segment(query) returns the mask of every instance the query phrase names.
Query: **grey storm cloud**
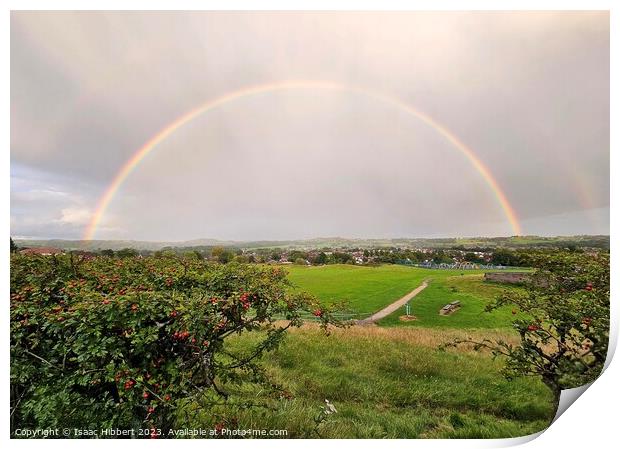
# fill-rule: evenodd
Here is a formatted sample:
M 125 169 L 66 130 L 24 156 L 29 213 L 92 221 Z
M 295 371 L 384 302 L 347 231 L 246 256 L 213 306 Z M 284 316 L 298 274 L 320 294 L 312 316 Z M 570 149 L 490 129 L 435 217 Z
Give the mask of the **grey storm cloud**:
M 11 233 L 20 236 L 78 238 L 83 234 L 100 198 L 125 162 L 160 130 L 201 103 L 250 86 L 294 80 L 325 81 L 380 91 L 429 115 L 462 140 L 490 170 L 516 212 L 525 234 L 609 233 L 609 15 L 605 12 L 13 12 L 11 16 Z M 270 92 L 239 98 L 197 117 L 162 141 L 126 179 L 103 216 L 96 237 L 174 240 L 207 237 L 233 239 L 294 238 L 336 235 L 349 237 L 507 235 L 513 232 L 492 190 L 468 160 L 433 128 L 390 104 L 351 92 L 322 89 L 302 89 Z

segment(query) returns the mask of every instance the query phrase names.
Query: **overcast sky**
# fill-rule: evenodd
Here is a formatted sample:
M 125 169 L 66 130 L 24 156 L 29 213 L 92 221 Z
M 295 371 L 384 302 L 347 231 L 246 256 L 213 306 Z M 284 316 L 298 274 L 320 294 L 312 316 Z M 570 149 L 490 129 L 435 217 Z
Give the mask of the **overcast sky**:
M 248 86 L 292 80 L 326 81 L 377 91 L 411 105 L 430 116 L 461 139 L 490 170 L 513 207 L 526 234 L 609 233 L 609 18 L 606 12 L 338 13 L 13 12 L 11 18 L 11 234 L 18 237 L 81 238 L 100 197 L 127 159 L 168 123 L 206 101 Z M 106 211 L 95 236 L 108 239 L 177 240 L 208 238 L 245 240 L 319 237 L 407 237 L 511 235 L 513 230 L 492 191 L 470 162 L 432 127 L 388 103 L 355 92 L 320 89 L 301 89 L 263 93 L 231 102 L 198 117 L 163 141 L 128 177 Z

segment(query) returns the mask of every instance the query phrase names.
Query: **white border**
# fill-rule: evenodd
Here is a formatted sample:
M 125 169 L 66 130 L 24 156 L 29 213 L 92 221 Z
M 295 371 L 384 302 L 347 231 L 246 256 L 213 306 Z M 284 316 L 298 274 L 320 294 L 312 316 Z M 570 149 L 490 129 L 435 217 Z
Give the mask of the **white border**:
M 460 1 L 450 0 L 420 1 L 360 0 L 354 1 L 332 0 L 298 1 L 294 2 L 231 0 L 225 2 L 210 0 L 143 1 L 131 0 L 88 1 L 70 0 L 45 1 L 41 0 L 3 1 L 1 26 L 2 62 L 9 62 L 10 10 L 95 10 L 99 9 L 140 10 L 145 8 L 157 10 L 562 10 L 611 10 L 611 80 L 618 79 L 617 60 L 613 55 L 618 52 L 618 15 L 620 11 L 613 1 L 597 0 L 584 1 L 572 0 L 557 1 L 547 0 L 496 0 Z M 607 360 L 610 365 L 599 380 L 546 431 L 529 443 L 529 447 L 606 447 L 616 436 L 619 391 L 616 379 L 620 379 L 618 361 Z M 9 440 L 9 344 L 8 293 L 9 268 L 8 257 L 4 257 L 0 267 L 2 274 L 0 280 L 5 297 L 1 325 L 4 344 L 0 346 L 0 356 L 5 362 L 0 378 L 2 382 L 0 415 L 3 423 L 1 437 L 8 447 L 39 447 L 44 443 L 40 440 L 36 441 Z M 88 441 L 88 446 L 99 447 L 110 444 L 137 447 L 159 447 L 172 444 L 177 445 L 227 447 L 231 445 L 251 446 L 255 448 L 280 447 L 291 445 L 305 447 L 320 446 L 335 447 L 341 444 L 339 440 L 316 441 L 312 440 L 282 441 L 278 440 L 224 441 L 185 440 L 181 441 L 101 441 Z M 1 117 L 0 135 L 6 149 L 1 156 L 4 175 L 2 184 L 3 194 L 1 198 L 5 218 L 1 225 L 5 236 L 10 235 L 9 216 L 10 183 L 9 179 L 10 149 L 10 85 L 9 64 L 2 64 L 3 105 Z M 533 438 L 494 440 L 391 440 L 379 442 L 372 440 L 358 440 L 350 443 L 360 447 L 374 447 L 387 444 L 392 447 L 465 447 L 469 448 L 502 447 L 523 443 Z M 612 294 L 612 341 L 610 345 L 610 356 L 616 349 L 618 320 L 617 301 Z M 611 123 L 617 123 L 618 89 L 611 83 Z M 84 441 L 46 441 L 52 447 L 84 445 Z M 617 197 L 618 184 L 612 175 L 611 180 L 611 202 Z M 616 268 L 617 240 L 612 238 L 612 268 Z M 611 148 L 617 148 L 617 128 L 611 127 Z M 611 208 L 611 230 L 619 223 L 616 209 Z M 611 151 L 611 170 L 618 169 L 618 155 Z M 617 270 L 612 270 L 612 292 L 618 282 Z M 2 254 L 8 254 L 8 243 L 3 239 Z

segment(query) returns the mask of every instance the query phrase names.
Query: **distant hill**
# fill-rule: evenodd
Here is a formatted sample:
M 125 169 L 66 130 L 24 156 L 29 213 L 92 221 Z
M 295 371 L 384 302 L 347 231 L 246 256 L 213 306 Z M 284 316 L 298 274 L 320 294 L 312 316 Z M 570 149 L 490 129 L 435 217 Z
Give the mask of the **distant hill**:
M 166 248 L 212 247 L 219 246 L 241 248 L 274 248 L 278 247 L 301 248 L 319 248 L 358 247 L 362 248 L 375 247 L 447 248 L 461 248 L 465 249 L 484 248 L 570 247 L 582 248 L 586 247 L 608 249 L 610 245 L 610 237 L 605 235 L 580 235 L 572 236 L 543 237 L 537 236 L 487 237 L 453 238 L 431 238 L 357 239 L 334 237 L 292 240 L 235 241 L 211 239 L 197 239 L 185 241 L 169 242 L 142 241 L 136 240 L 65 240 L 61 239 L 39 240 L 15 239 L 15 243 L 20 247 L 54 247 L 66 250 L 91 250 L 132 248 L 145 251 L 154 251 Z
M 19 239 L 14 239 L 15 244 L 20 247 L 35 247 L 46 246 L 58 248 L 65 250 L 93 250 L 110 249 L 117 250 L 125 248 L 134 248 L 140 250 L 149 250 L 154 251 L 166 246 L 178 246 L 183 244 L 183 242 L 157 242 L 130 240 L 69 240 L 59 239 L 41 240 Z

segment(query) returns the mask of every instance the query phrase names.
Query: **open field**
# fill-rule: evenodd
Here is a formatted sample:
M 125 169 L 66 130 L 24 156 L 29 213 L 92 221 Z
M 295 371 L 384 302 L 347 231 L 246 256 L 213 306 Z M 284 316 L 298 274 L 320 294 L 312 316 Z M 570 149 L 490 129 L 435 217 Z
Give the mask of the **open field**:
M 514 437 L 533 433 L 544 429 L 554 412 L 549 391 L 539 380 L 527 378 L 508 381 L 500 374 L 501 362 L 493 362 L 489 354 L 469 353 L 466 349 L 440 352 L 436 349 L 439 344 L 452 338 L 465 335 L 465 331 L 397 328 L 388 329 L 375 326 L 354 327 L 335 331 L 328 337 L 310 323 L 291 332 L 280 349 L 267 355 L 262 363 L 269 373 L 290 395 L 289 399 L 271 400 L 272 410 L 257 408 L 244 410 L 235 415 L 240 428 L 263 428 L 286 429 L 289 437 L 376 438 L 481 438 Z M 314 419 L 325 399 L 329 399 L 339 411 L 315 430 Z M 244 335 L 233 340 L 231 347 L 242 351 L 257 335 Z M 208 425 L 213 416 L 191 410 L 199 423 Z M 247 389 L 244 399 L 260 397 L 260 390 Z M 513 338 L 498 331 L 486 331 L 498 336 Z M 481 335 L 479 330 L 467 335 Z
M 326 303 L 346 301 L 350 309 L 358 313 L 369 314 L 379 310 L 418 287 L 422 281 L 429 276 L 430 270 L 421 269 L 395 265 L 384 265 L 376 267 L 364 267 L 349 265 L 326 265 L 316 267 L 294 266 L 286 267 L 289 272 L 288 277 L 295 287 L 313 294 Z
M 442 277 L 438 276 L 431 279 L 428 287 L 415 297 L 411 302 L 411 313 L 418 318 L 414 321 L 402 321 L 398 318 L 405 313 L 402 309 L 395 312 L 377 323 L 383 326 L 401 326 L 447 328 L 494 328 L 509 329 L 513 320 L 519 316 L 513 315 L 511 307 L 506 307 L 490 312 L 485 312 L 485 306 L 499 296 L 503 290 L 517 288 L 517 287 L 484 282 L 482 273 L 475 274 L 453 275 Z M 460 301 L 461 307 L 455 312 L 449 315 L 441 316 L 438 312 L 445 305 L 456 300 Z
M 509 308 L 488 313 L 484 312 L 484 307 L 506 288 L 515 288 L 501 285 L 485 283 L 483 279 L 484 271 L 475 271 L 427 269 L 394 265 L 383 265 L 376 267 L 362 267 L 350 265 L 327 265 L 316 267 L 292 266 L 287 268 L 291 282 L 298 288 L 310 292 L 326 303 L 346 301 L 351 310 L 366 315 L 376 312 L 397 300 L 418 286 L 426 279 L 430 281 L 429 286 L 412 300 L 412 313 L 418 317 L 418 321 L 402 322 L 398 318 L 405 313 L 403 307 L 379 322 L 380 325 L 389 326 L 397 325 L 412 326 L 470 328 L 509 328 L 513 317 Z M 461 301 L 461 308 L 454 314 L 447 316 L 438 316 L 439 308 L 455 300 Z

